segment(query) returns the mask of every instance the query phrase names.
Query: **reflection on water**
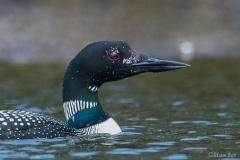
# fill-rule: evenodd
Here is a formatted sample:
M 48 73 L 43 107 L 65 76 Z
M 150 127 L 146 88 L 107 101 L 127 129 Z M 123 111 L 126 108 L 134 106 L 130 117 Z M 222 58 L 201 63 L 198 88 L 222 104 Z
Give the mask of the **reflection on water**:
M 130 158 L 145 159 L 183 159 L 240 158 L 240 137 L 239 104 L 240 91 L 239 58 L 200 59 L 191 61 L 192 67 L 182 70 L 156 74 L 144 74 L 122 81 L 113 82 L 103 85 L 100 91 L 100 98 L 105 110 L 110 113 L 123 129 L 123 133 L 115 136 L 101 135 L 88 137 L 76 138 L 71 137 L 50 139 L 16 140 L 0 140 L 0 159 L 27 159 L 74 159 L 79 158 L 106 159 L 113 158 L 126 159 Z M 14 64 L 3 62 L 0 65 L 0 97 L 1 109 L 18 109 L 37 112 L 41 112 L 61 119 L 65 119 L 61 103 L 61 85 L 66 63 L 50 63 Z

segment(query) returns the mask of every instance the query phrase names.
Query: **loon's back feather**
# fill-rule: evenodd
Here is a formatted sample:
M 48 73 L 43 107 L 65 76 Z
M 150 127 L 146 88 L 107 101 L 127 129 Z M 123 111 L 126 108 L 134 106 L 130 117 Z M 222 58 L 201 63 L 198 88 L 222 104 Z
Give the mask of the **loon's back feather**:
M 37 113 L 30 112 L 17 110 L 3 110 L 1 111 L 0 112 L 0 125 L 1 123 L 0 132 L 0 138 L 3 139 L 18 139 L 43 138 L 47 138 L 62 137 L 68 135 L 72 133 L 72 135 L 76 135 L 76 132 L 74 128 L 71 128 L 67 127 L 67 123 L 56 119 L 52 117 Z

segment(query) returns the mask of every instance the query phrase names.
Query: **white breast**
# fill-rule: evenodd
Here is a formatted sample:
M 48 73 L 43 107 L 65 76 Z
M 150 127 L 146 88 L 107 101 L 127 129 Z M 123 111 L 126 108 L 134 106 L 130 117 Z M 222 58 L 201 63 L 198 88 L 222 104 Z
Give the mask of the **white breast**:
M 97 132 L 100 133 L 105 133 L 113 135 L 116 134 L 121 133 L 122 131 L 118 124 L 111 118 L 109 118 L 109 119 L 97 125 Z

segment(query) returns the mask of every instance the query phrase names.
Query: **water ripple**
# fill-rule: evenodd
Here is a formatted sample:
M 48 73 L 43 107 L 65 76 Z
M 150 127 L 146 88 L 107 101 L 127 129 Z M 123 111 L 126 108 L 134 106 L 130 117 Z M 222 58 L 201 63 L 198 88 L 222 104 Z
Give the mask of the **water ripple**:
M 187 147 L 182 150 L 188 151 L 192 151 L 201 152 L 207 150 L 207 147 Z
M 151 147 L 147 148 L 138 149 L 132 148 L 120 148 L 114 149 L 111 151 L 106 152 L 109 154 L 125 155 L 136 155 L 146 152 L 151 153 L 156 152 L 160 152 L 158 151 L 162 148 L 156 147 Z
M 183 154 L 174 154 L 167 156 L 163 157 L 163 159 L 172 160 L 183 160 L 188 159 L 187 155 Z
M 177 142 L 171 141 L 167 141 L 163 142 L 152 142 L 148 143 L 148 145 L 152 145 L 165 146 L 171 146 L 175 144 Z
M 83 157 L 81 158 L 86 157 L 87 157 L 91 156 L 96 155 L 99 153 L 95 151 L 91 151 L 93 152 L 71 152 L 68 154 L 74 157 Z
M 209 137 L 207 136 L 200 136 L 196 137 L 189 137 L 179 139 L 182 141 L 199 141 L 205 139 L 209 139 Z

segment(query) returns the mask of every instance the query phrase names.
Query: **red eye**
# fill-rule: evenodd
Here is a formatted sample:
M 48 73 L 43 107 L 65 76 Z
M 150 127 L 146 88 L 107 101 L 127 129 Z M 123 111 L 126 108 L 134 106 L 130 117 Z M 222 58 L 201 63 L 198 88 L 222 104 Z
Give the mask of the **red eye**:
M 118 53 L 114 51 L 112 52 L 111 52 L 108 54 L 111 60 L 118 60 L 120 57 L 119 53 Z
M 108 53 L 109 59 L 114 61 L 119 59 L 120 57 L 119 51 L 117 47 L 112 47 L 108 50 L 106 50 L 107 55 Z

